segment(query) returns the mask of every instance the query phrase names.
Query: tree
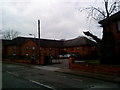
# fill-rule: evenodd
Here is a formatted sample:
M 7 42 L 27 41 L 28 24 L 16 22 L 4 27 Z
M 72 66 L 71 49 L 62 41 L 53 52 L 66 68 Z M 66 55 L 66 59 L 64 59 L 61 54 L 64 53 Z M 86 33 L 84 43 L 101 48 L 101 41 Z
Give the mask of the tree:
M 110 0 L 104 0 L 104 8 L 105 6 L 104 10 L 99 7 L 90 6 L 90 7 L 80 9 L 80 12 L 85 11 L 89 12 L 88 13 L 88 18 L 90 18 L 90 17 L 99 22 L 99 21 L 104 19 L 107 18 L 108 18 L 113 14 L 118 11 L 119 6 L 116 5 L 119 3 L 120 3 L 120 0 L 113 0 L 110 5 L 110 1 L 109 3 Z M 96 36 L 91 33 L 92 32 L 87 31 L 82 33 L 84 33 L 84 34 L 91 37 L 98 43 L 99 40 L 100 42 L 100 39 Z M 105 34 L 104 33 L 103 31 L 103 38 Z
M 2 34 L 2 38 L 5 39 L 11 40 L 17 37 L 19 36 L 17 35 L 21 34 L 17 31 L 11 30 L 6 30 L 8 31 L 4 31 Z
M 103 10 L 102 7 L 96 7 L 92 6 L 85 8 L 80 8 L 80 12 L 85 11 L 87 11 L 88 15 L 88 18 L 90 18 L 90 17 L 97 21 L 103 20 L 103 19 L 107 18 L 118 11 L 119 6 L 118 3 L 120 3 L 120 0 L 112 0 L 110 3 L 110 0 L 104 0 L 104 6 Z
M 105 31 L 103 31 L 103 34 L 102 39 L 99 39 L 95 34 L 94 36 L 91 32 L 87 31 L 88 32 L 83 32 L 84 34 L 91 37 L 97 42 L 100 49 L 100 58 L 102 63 L 106 64 L 110 63 L 110 64 L 114 63 L 112 61 L 111 62 L 112 57 L 114 57 L 114 38 L 112 33 L 110 31 L 109 33 Z M 88 15 L 89 19 L 91 16 L 93 19 L 98 21 L 99 22 L 101 20 L 109 18 L 111 15 L 118 11 L 118 7 L 117 4 L 120 3 L 120 0 L 113 0 L 111 4 L 110 3 L 109 1 L 111 0 L 104 0 L 104 9 L 103 9 L 99 7 L 95 7 L 91 6 L 87 8 L 82 9 L 81 11 L 88 11 Z M 107 61 L 105 60 L 109 60 L 111 61 Z

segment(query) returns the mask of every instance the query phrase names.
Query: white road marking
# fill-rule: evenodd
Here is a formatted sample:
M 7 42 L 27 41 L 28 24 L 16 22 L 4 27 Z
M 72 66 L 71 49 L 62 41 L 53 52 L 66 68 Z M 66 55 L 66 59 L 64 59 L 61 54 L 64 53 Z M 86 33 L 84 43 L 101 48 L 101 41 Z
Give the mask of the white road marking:
M 34 66 L 34 68 L 43 69 L 43 70 L 56 71 L 60 69 L 61 68 L 56 67 L 46 66 L 39 66 L 41 67 L 37 66 Z
M 54 88 L 49 86 L 38 82 L 33 80 L 29 80 L 29 81 L 34 83 L 45 87 L 53 90 L 57 90 Z
M 6 72 L 8 73 L 18 77 L 18 75 L 14 73 L 7 71 Z
M 33 80 L 28 80 L 31 82 L 45 87 L 53 90 L 57 90 L 55 89 L 54 88 L 44 84 L 38 82 Z M 8 73 L 18 77 L 18 75 L 14 73 L 7 71 L 6 72 Z

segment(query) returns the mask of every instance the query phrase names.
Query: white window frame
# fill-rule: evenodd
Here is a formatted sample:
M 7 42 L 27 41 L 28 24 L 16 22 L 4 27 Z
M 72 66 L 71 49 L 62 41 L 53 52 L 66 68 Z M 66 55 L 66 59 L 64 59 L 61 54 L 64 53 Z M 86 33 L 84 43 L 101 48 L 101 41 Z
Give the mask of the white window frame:
M 13 56 L 16 56 L 16 53 L 13 53 Z
M 37 48 L 34 46 L 32 46 L 32 49 L 35 50 Z
M 27 54 L 26 52 L 26 56 L 29 56 L 28 52 Z

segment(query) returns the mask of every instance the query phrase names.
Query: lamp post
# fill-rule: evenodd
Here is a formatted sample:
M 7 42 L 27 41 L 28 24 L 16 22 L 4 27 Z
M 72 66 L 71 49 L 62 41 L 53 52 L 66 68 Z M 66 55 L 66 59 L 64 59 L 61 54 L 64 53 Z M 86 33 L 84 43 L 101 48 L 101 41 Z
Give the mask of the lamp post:
M 40 50 L 40 20 L 38 20 L 38 32 L 39 44 L 38 46 Z M 40 60 L 41 54 L 39 49 L 39 64 L 40 66 L 40 62 L 41 58 Z
M 32 64 L 34 64 L 35 58 L 35 47 L 33 47 L 33 51 L 34 49 L 32 59 Z M 30 34 L 28 35 L 34 36 L 34 43 L 35 41 L 35 34 Z

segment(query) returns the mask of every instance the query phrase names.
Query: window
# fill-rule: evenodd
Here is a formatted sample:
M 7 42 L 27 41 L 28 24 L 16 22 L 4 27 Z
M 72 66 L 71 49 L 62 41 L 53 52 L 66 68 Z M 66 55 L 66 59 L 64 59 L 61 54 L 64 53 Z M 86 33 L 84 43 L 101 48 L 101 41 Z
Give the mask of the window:
M 53 53 L 49 53 L 50 57 L 52 54 Z
M 68 49 L 64 48 L 65 51 Z
M 79 46 L 78 48 L 77 46 L 77 50 L 80 50 Z
M 26 46 L 26 50 L 30 49 L 29 48 L 29 46 Z
M 117 23 L 118 29 L 119 32 L 120 30 L 120 19 Z
M 50 52 L 52 49 L 53 48 L 49 48 Z
M 16 56 L 16 53 L 13 53 L 13 56 Z
M 40 50 L 42 50 L 42 47 L 40 47 Z
M 82 47 L 82 51 L 85 51 L 85 47 Z
M 35 46 L 33 46 L 32 49 L 35 50 Z
M 29 55 L 27 52 L 26 54 L 27 58 Z
M 16 46 L 13 46 L 13 49 L 16 49 Z

